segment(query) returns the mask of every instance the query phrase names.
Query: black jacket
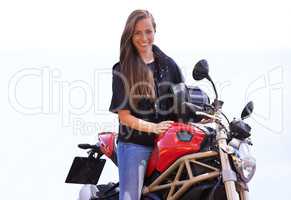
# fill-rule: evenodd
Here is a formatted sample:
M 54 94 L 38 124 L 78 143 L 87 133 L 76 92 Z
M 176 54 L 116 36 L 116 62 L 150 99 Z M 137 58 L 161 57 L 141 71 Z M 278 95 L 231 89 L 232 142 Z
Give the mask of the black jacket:
M 171 58 L 161 51 L 158 47 L 154 45 L 153 50 L 155 61 L 148 65 L 153 72 L 155 81 L 156 91 L 158 101 L 157 102 L 158 107 L 155 107 L 155 104 L 146 99 L 140 99 L 137 106 L 138 110 L 134 109 L 129 103 L 129 99 L 125 92 L 125 85 L 122 79 L 119 75 L 121 70 L 118 62 L 113 67 L 112 93 L 112 97 L 111 104 L 109 110 L 112 112 L 117 113 L 117 111 L 122 109 L 126 109 L 130 110 L 131 114 L 136 117 L 144 120 L 157 123 L 158 122 L 166 120 L 176 120 L 175 116 L 172 112 L 168 112 L 172 107 L 173 101 L 170 95 L 170 85 L 179 83 L 184 81 L 184 79 L 179 68 L 172 58 Z M 154 145 L 154 140 L 155 134 L 151 133 L 144 133 L 130 128 L 120 124 L 119 129 L 119 135 L 118 139 L 124 142 L 128 142 L 150 146 Z

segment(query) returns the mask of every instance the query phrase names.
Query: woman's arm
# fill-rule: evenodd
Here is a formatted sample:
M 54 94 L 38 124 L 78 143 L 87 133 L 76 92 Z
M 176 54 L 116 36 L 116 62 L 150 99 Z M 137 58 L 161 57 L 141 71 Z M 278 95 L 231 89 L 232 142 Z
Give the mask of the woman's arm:
M 170 127 L 173 122 L 174 121 L 165 121 L 158 123 L 147 122 L 147 121 L 137 118 L 132 115 L 131 115 L 129 110 L 119 110 L 118 112 L 118 116 L 121 124 L 125 125 L 133 129 L 135 129 L 144 132 L 159 134 L 165 131 Z

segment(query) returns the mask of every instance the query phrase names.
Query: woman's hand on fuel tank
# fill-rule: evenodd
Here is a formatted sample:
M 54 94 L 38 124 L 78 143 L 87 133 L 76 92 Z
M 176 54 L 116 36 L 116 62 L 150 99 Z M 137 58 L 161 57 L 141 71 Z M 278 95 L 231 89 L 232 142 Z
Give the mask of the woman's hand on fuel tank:
M 132 115 L 131 114 L 129 110 L 120 110 L 118 111 L 118 115 L 120 122 L 120 123 L 133 129 L 134 129 L 145 132 L 150 133 L 160 134 L 167 130 L 171 125 L 174 122 L 172 121 L 163 121 L 159 123 L 155 123 L 146 121 L 142 119 L 137 118 Z
M 156 134 L 160 134 L 164 132 L 170 128 L 170 126 L 175 122 L 173 121 L 163 121 L 159 123 L 157 123 L 154 125 L 153 130 L 152 132 Z

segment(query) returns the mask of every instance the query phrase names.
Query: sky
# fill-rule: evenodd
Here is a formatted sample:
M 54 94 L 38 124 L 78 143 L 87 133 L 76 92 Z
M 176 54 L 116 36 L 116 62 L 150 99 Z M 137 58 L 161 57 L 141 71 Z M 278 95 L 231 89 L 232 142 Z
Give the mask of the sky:
M 157 24 L 155 43 L 179 65 L 189 85 L 197 85 L 204 89 L 213 100 L 214 94 L 208 81 L 197 82 L 192 79 L 191 74 L 194 64 L 201 59 L 208 59 L 210 74 L 217 87 L 220 99 L 225 102 L 223 110 L 230 118 L 239 117 L 244 105 L 250 100 L 254 101 L 255 108 L 252 117 L 246 120 L 252 127 L 253 153 L 257 161 L 257 172 L 249 184 L 251 199 L 288 199 L 291 194 L 288 183 L 291 177 L 291 137 L 289 132 L 291 122 L 289 114 L 291 98 L 288 81 L 291 76 L 291 4 L 287 1 L 132 1 L 78 1 L 74 0 L 28 1 L 13 0 L 0 2 L 0 85 L 2 94 L 0 99 L 1 113 L 1 133 L 0 148 L 1 164 L 0 177 L 1 199 L 19 199 L 15 192 L 23 199 L 54 199 L 59 200 L 76 199 L 81 185 L 65 184 L 64 182 L 74 156 L 86 156 L 85 152 L 76 148 L 78 143 L 96 143 L 98 132 L 109 131 L 117 131 L 118 121 L 116 115 L 108 112 L 111 96 L 111 68 L 118 60 L 120 36 L 129 13 L 135 9 L 147 9 L 152 12 Z M 108 161 L 104 173 L 98 182 L 105 183 L 118 180 L 116 168 Z

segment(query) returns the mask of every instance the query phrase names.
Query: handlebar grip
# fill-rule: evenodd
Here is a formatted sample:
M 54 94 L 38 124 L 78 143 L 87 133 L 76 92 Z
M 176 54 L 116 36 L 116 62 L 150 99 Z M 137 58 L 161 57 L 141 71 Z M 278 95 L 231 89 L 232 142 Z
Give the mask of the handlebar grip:
M 78 144 L 78 147 L 82 149 L 97 149 L 97 146 L 96 145 L 86 144 Z

